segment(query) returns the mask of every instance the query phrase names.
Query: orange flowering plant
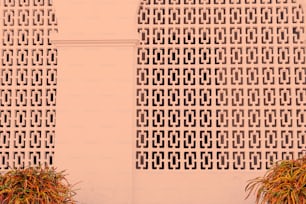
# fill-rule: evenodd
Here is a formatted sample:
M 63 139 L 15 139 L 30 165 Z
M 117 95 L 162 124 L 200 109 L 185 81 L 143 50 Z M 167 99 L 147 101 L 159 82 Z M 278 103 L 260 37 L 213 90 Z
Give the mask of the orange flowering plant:
M 254 191 L 256 195 L 256 204 L 306 204 L 306 155 L 301 158 L 294 160 L 289 160 L 281 161 L 276 164 L 266 173 L 264 177 L 260 177 L 250 180 L 247 185 L 245 189 L 248 192 L 247 199 Z
M 51 168 L 47 167 L 46 168 L 38 167 L 31 167 L 24 169 L 17 169 L 11 170 L 4 174 L 0 175 L 0 203 L 3 204 L 66 204 L 74 204 L 75 202 L 73 198 L 75 193 L 72 189 L 72 185 L 68 182 L 65 176 L 64 171 L 58 173 L 55 168 Z

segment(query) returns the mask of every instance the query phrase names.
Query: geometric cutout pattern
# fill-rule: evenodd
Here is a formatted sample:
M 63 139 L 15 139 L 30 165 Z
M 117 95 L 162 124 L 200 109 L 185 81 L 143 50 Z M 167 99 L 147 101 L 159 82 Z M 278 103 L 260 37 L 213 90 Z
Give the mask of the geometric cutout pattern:
M 302 6 L 295 0 L 142 0 L 138 15 L 138 31 L 140 40 L 137 51 L 136 141 L 136 169 L 143 170 L 260 170 L 269 168 L 272 162 L 283 159 L 297 158 L 306 147 L 306 81 L 305 18 Z
M 0 28 L 1 55 L 0 80 L 0 171 L 5 171 L 10 168 L 21 168 L 40 165 L 44 166 L 53 164 L 55 136 L 56 114 L 57 76 L 57 49 L 52 45 L 50 36 L 52 32 L 57 31 L 57 21 L 52 5 L 54 0 L 1 0 L 1 6 L 0 11 L 1 15 Z

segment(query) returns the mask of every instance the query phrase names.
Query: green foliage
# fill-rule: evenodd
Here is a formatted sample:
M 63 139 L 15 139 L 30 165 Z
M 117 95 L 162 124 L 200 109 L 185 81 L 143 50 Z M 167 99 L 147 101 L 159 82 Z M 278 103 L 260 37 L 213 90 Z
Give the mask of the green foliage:
M 264 177 L 260 177 L 250 180 L 247 185 L 245 189 L 248 192 L 247 199 L 253 191 L 256 195 L 256 204 L 267 204 L 265 203 L 274 204 L 306 204 L 306 156 L 301 158 L 296 160 L 282 161 L 280 163 L 276 164 L 266 173 Z
M 75 202 L 73 199 L 75 193 L 72 189 L 72 184 L 71 186 L 65 177 L 65 171 L 57 172 L 55 168 L 30 167 L 25 169 L 18 169 L 12 170 L 0 176 L 0 203 L 3 204 L 74 204 Z

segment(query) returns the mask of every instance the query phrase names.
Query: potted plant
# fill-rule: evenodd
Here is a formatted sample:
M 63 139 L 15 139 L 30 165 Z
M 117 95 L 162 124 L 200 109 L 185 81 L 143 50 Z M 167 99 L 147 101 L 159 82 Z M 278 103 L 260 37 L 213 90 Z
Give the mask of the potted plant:
M 0 176 L 0 204 L 67 204 L 74 204 L 75 202 L 73 198 L 75 193 L 72 189 L 72 185 L 69 184 L 63 171 L 57 172 L 55 168 L 30 167 L 25 169 L 17 169 L 11 170 L 4 174 Z
M 302 156 L 304 157 L 294 160 L 287 160 L 281 161 L 275 164 L 264 176 L 253 179 L 249 181 L 245 189 L 248 193 L 246 199 L 250 196 L 253 191 L 256 195 L 256 204 L 306 204 L 306 156 Z

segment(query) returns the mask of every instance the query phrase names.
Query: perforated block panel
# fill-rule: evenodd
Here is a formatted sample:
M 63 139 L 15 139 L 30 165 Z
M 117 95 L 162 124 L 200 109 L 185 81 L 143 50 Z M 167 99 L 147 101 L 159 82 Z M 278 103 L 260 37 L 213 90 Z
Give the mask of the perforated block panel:
M 283 159 L 297 158 L 306 147 L 306 98 L 305 33 L 305 16 L 301 5 L 295 0 L 143 0 L 138 15 L 138 30 L 140 39 L 137 61 L 137 98 L 136 169 L 141 170 L 259 170 L 269 168 L 272 162 Z
M 29 166 L 46 165 L 53 165 L 56 116 L 57 55 L 57 49 L 52 45 L 50 37 L 52 32 L 57 30 L 57 22 L 54 11 L 52 7 L 53 0 L 1 0 L 0 7 L 1 18 L 0 23 L 1 60 L 0 75 L 0 171 L 4 171 L 10 168 L 21 168 Z

